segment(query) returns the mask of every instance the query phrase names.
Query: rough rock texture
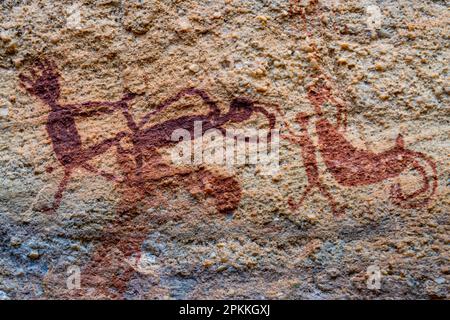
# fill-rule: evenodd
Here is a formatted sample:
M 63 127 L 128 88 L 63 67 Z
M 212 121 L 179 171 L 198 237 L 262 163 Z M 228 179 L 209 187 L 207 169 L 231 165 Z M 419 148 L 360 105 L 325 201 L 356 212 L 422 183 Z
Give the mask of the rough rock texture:
M 5 0 L 0 2 L 0 299 L 105 298 L 123 299 L 240 298 L 272 299 L 449 298 L 449 55 L 448 2 L 433 0 L 290 1 L 286 0 L 141 0 L 19 1 Z M 279 173 L 271 176 L 262 174 L 258 164 L 230 167 L 207 165 L 182 166 L 171 163 L 167 153 L 175 146 L 160 138 L 192 120 L 193 114 L 225 128 L 268 128 L 272 114 L 282 132 Z M 379 289 L 371 288 L 369 266 L 378 267 L 382 275 Z M 139 122 L 154 110 L 143 127 L 154 128 L 139 137 L 129 119 Z M 254 112 L 247 117 L 231 112 L 233 106 L 254 111 L 258 101 L 268 112 Z M 80 288 L 72 281 L 78 267 L 81 274 Z

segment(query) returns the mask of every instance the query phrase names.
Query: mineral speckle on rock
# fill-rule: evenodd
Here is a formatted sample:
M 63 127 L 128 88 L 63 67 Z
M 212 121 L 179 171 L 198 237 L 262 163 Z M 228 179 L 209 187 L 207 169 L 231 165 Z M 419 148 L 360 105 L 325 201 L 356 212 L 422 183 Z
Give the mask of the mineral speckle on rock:
M 449 81 L 448 7 L 445 1 L 417 0 L 376 1 L 368 0 L 256 0 L 26 1 L 4 0 L 0 4 L 0 299 L 356 299 L 449 299 Z M 251 144 L 242 134 L 268 132 L 280 132 L 267 139 L 280 142 L 269 149 L 275 157 L 270 167 L 259 158 L 254 163 L 214 162 L 238 152 L 222 153 L 217 146 Z M 187 153 L 201 141 L 201 155 Z M 241 130 L 237 136 L 226 137 L 232 130 Z M 266 140 L 259 138 L 252 141 L 259 146 Z

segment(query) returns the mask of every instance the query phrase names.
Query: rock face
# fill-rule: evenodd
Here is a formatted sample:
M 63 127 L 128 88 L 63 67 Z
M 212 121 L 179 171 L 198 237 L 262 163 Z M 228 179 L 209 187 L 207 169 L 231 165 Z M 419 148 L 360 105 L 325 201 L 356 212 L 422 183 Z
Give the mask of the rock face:
M 402 298 L 449 299 L 449 151 L 448 13 L 446 1 L 298 0 L 192 0 L 1 1 L 0 38 L 0 299 L 106 298 L 115 299 L 198 299 L 202 298 L 309 299 Z M 217 129 L 219 139 L 232 129 L 273 130 L 268 140 L 280 143 L 269 173 L 262 163 L 207 162 L 205 154 L 190 163 L 174 163 L 174 154 L 209 138 L 207 130 Z M 183 144 L 172 136 L 178 128 L 191 137 Z M 233 145 L 248 140 L 226 138 Z M 204 126 L 194 134 L 195 122 Z

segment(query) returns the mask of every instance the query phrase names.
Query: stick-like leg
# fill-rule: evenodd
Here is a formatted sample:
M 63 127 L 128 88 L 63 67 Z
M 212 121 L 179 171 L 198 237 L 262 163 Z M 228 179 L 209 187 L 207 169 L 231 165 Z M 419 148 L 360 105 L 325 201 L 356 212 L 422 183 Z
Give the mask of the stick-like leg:
M 55 213 L 56 211 L 59 207 L 61 203 L 62 199 L 63 192 L 64 192 L 70 179 L 71 173 L 72 173 L 72 169 L 66 168 L 64 170 L 64 175 L 58 187 L 58 189 L 54 196 L 54 201 L 52 207 L 44 210 L 48 213 Z
M 299 201 L 295 204 L 294 200 L 291 197 L 288 201 L 289 205 L 291 208 L 291 210 L 295 210 L 299 208 L 302 204 L 305 199 L 306 199 L 307 195 L 311 192 L 312 188 L 311 184 L 310 186 L 309 184 L 306 189 L 301 196 Z

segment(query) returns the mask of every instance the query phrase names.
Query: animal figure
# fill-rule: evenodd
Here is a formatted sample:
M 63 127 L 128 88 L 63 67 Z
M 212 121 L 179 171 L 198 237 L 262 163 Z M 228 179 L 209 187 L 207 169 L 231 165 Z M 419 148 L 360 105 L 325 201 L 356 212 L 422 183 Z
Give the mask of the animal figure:
M 29 71 L 29 75 L 19 74 L 20 81 L 27 91 L 41 99 L 51 109 L 46 128 L 52 142 L 53 149 L 65 172 L 64 176 L 54 197 L 53 207 L 46 210 L 54 212 L 60 205 L 63 193 L 75 168 L 81 167 L 91 172 L 100 174 L 109 180 L 118 182 L 123 192 L 123 198 L 118 207 L 118 217 L 105 228 L 104 236 L 94 250 L 89 264 L 84 269 L 83 283 L 99 289 L 106 296 L 120 298 L 125 291 L 129 280 L 135 271 L 126 261 L 135 254 L 139 256 L 141 245 L 150 231 L 147 221 L 158 219 L 170 219 L 170 217 L 154 217 L 147 214 L 148 210 L 141 211 L 137 206 L 142 205 L 147 208 L 155 207 L 163 203 L 165 198 L 161 191 L 180 187 L 194 195 L 210 199 L 218 212 L 227 213 L 237 209 L 241 196 L 241 188 L 239 182 L 233 177 L 215 173 L 204 168 L 190 169 L 174 167 L 164 161 L 158 151 L 159 148 L 172 146 L 179 142 L 171 140 L 174 129 L 184 129 L 190 131 L 192 139 L 198 138 L 194 134 L 194 122 L 202 121 L 202 134 L 210 129 L 218 129 L 225 135 L 224 125 L 234 123 L 241 123 L 251 118 L 254 113 L 261 113 L 267 118 L 271 129 L 275 126 L 275 116 L 267 111 L 260 103 L 240 97 L 231 100 L 228 112 L 222 114 L 216 102 L 211 99 L 205 91 L 194 88 L 185 89 L 156 107 L 154 111 L 147 113 L 140 122 L 135 121 L 127 104 L 135 97 L 131 94 L 125 94 L 121 100 L 114 102 L 88 102 L 80 104 L 63 105 L 59 103 L 60 94 L 59 77 L 55 64 L 50 61 L 36 61 Z M 118 111 L 122 113 L 131 132 L 121 132 L 116 136 L 88 149 L 83 147 L 76 125 L 76 117 L 86 117 Z M 209 113 L 178 117 L 146 127 L 152 117 L 166 109 L 185 96 L 199 96 L 209 108 Z M 114 175 L 94 169 L 87 162 L 112 147 L 116 147 L 118 163 L 125 178 L 120 182 Z M 128 135 L 132 143 L 131 151 L 123 148 L 119 142 Z M 116 292 L 112 294 L 107 288 L 108 280 Z M 111 253 L 118 255 L 116 261 L 109 260 Z M 109 278 L 101 276 L 111 271 Z
M 218 129 L 225 137 L 225 130 L 224 125 L 234 123 L 241 123 L 251 118 L 254 113 L 261 113 L 267 118 L 270 128 L 274 129 L 276 120 L 275 116 L 267 111 L 259 102 L 253 101 L 247 98 L 239 97 L 232 99 L 227 114 L 222 114 L 216 102 L 211 99 L 205 91 L 194 88 L 188 88 L 181 91 L 177 94 L 156 107 L 156 109 L 144 116 L 142 120 L 138 123 L 134 121 L 127 107 L 126 103 L 122 103 L 122 110 L 132 134 L 133 147 L 137 165 L 137 173 L 141 170 L 143 163 L 143 150 L 147 150 L 147 152 L 155 152 L 158 148 L 165 147 L 169 147 L 175 145 L 180 142 L 172 140 L 172 133 L 178 129 L 183 129 L 189 132 L 191 139 L 196 139 L 210 129 Z M 209 106 L 209 113 L 195 115 L 183 116 L 155 124 L 151 127 L 143 128 L 153 116 L 174 104 L 185 96 L 198 96 Z M 195 122 L 202 122 L 202 128 L 201 132 L 195 132 Z M 268 139 L 270 139 L 270 130 Z
M 318 117 L 315 123 L 319 146 L 315 147 L 307 132 L 309 117 L 303 113 L 298 114 L 296 120 L 302 128 L 301 135 L 297 135 L 292 128 L 287 126 L 291 133 L 287 138 L 302 146 L 302 154 L 309 183 L 307 188 L 296 204 L 291 198 L 290 203 L 293 209 L 298 208 L 313 188 L 317 187 L 322 194 L 329 200 L 333 213 L 337 216 L 343 213 L 342 209 L 338 209 L 333 198 L 320 181 L 316 155 L 318 148 L 328 170 L 339 184 L 348 187 L 353 187 L 374 184 L 398 176 L 409 168 L 416 170 L 422 176 L 422 186 L 417 190 L 409 194 L 403 192 L 399 183 L 392 185 L 390 198 L 398 206 L 406 208 L 414 208 L 424 206 L 429 203 L 437 188 L 437 173 L 436 166 L 433 160 L 422 153 L 413 151 L 405 148 L 402 136 L 398 136 L 395 146 L 390 149 L 380 153 L 374 153 L 354 147 L 339 131 L 339 121 L 336 126 L 324 117 L 321 107 L 327 102 L 338 103 L 331 95 L 330 90 L 323 82 L 318 81 L 316 85 L 311 87 L 308 91 L 308 99 L 314 107 L 315 113 Z M 425 166 L 429 167 L 430 175 L 427 171 Z M 427 196 L 418 198 L 423 194 Z
M 343 208 L 338 208 L 332 196 L 320 180 L 316 155 L 319 150 L 328 170 L 339 184 L 348 187 L 353 187 L 378 183 L 388 179 L 397 177 L 403 172 L 410 168 L 415 170 L 422 176 L 422 186 L 417 190 L 409 194 L 405 194 L 398 183 L 392 185 L 390 198 L 396 205 L 407 208 L 413 208 L 427 205 L 437 189 L 437 172 L 435 162 L 426 155 L 405 148 L 402 136 L 398 136 L 395 146 L 388 150 L 380 153 L 374 153 L 354 147 L 338 129 L 346 129 L 347 121 L 346 104 L 341 100 L 333 96 L 329 84 L 334 82 L 326 69 L 324 60 L 315 41 L 310 41 L 309 45 L 311 49 L 309 55 L 316 62 L 310 71 L 311 77 L 315 79 L 315 84 L 308 89 L 308 99 L 314 108 L 317 118 L 315 122 L 316 132 L 318 136 L 318 146 L 314 145 L 307 131 L 310 116 L 300 112 L 296 118 L 296 122 L 301 126 L 300 136 L 284 121 L 290 133 L 286 138 L 302 146 L 302 155 L 308 178 L 308 186 L 297 203 L 292 199 L 288 200 L 293 210 L 301 206 L 307 195 L 316 187 L 328 200 L 335 216 L 343 214 Z M 323 34 L 322 25 L 320 17 L 330 13 L 325 11 L 318 0 L 312 0 L 305 3 L 298 0 L 290 0 L 290 13 L 295 26 L 310 39 L 314 39 L 314 33 Z M 322 107 L 327 103 L 331 103 L 336 109 L 336 125 L 332 123 L 323 116 Z M 337 24 L 331 23 L 330 27 L 339 32 Z M 344 93 L 344 89 L 334 89 Z

